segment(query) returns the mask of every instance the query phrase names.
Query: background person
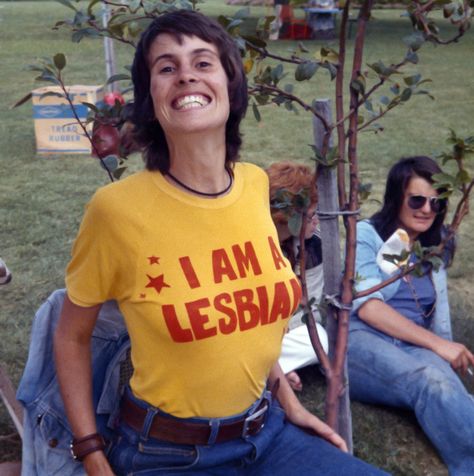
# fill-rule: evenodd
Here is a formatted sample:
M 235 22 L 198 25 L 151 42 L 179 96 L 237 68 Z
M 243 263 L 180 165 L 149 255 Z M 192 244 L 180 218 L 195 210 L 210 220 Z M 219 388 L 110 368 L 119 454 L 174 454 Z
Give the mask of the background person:
M 304 189 L 309 191 L 311 201 L 308 212 L 308 221 L 306 225 L 305 239 L 306 277 L 309 299 L 314 298 L 312 309 L 313 315 L 318 322 L 316 323 L 319 337 L 326 353 L 328 349 L 328 340 L 326 331 L 320 323 L 321 319 L 318 307 L 322 295 L 324 282 L 323 277 L 321 240 L 318 234 L 316 208 L 317 198 L 314 175 L 309 167 L 289 161 L 276 162 L 266 169 L 270 183 L 270 204 L 277 200 L 277 192 L 284 189 L 294 194 Z M 283 338 L 282 347 L 279 363 L 291 386 L 295 390 L 302 390 L 301 379 L 295 370 L 319 362 L 311 343 L 306 325 L 302 320 L 304 313 L 300 308 L 290 319 L 288 326 L 288 331 Z M 288 213 L 276 207 L 271 207 L 272 217 L 276 226 L 281 247 L 285 255 L 289 260 L 295 273 L 299 276 L 299 237 L 292 236 L 288 227 Z
M 269 211 L 268 182 L 265 173 L 254 165 L 237 162 L 241 141 L 238 127 L 247 107 L 247 89 L 239 50 L 231 37 L 215 22 L 196 12 L 181 10 L 158 16 L 141 36 L 132 67 L 134 90 L 133 120 L 138 142 L 143 146 L 146 170 L 100 189 L 88 205 L 73 250 L 66 277 L 67 294 L 55 338 L 56 365 L 65 407 L 75 438 L 72 447 L 90 475 L 129 474 L 222 474 L 289 475 L 293 470 L 300 474 L 379 474 L 378 470 L 344 453 L 345 443 L 332 429 L 300 405 L 277 363 L 284 328 L 300 297 L 300 289 L 291 267 L 282 255 Z M 123 314 L 131 341 L 131 358 L 134 368 L 129 387 L 122 400 L 116 439 L 107 451 L 96 428 L 91 398 L 90 339 L 102 302 L 115 298 Z M 267 382 L 283 407 L 283 411 L 265 388 Z
M 443 256 L 444 265 L 438 272 L 426 263 L 422 277 L 411 274 L 382 289 L 354 302 L 349 339 L 348 360 L 351 398 L 366 402 L 406 408 L 414 411 L 419 423 L 447 465 L 451 476 L 474 474 L 474 399 L 467 391 L 456 373 L 465 374 L 469 366 L 474 364 L 474 356 L 466 346 L 452 341 L 446 281 L 446 266 L 453 258 L 454 249 L 448 249 Z M 448 200 L 438 198 L 438 192 L 433 185 L 433 175 L 442 171 L 431 158 L 422 156 L 402 159 L 391 168 L 388 176 L 382 209 L 369 220 L 358 223 L 357 234 L 356 273 L 362 278 L 356 285 L 358 291 L 371 288 L 388 277 L 376 263 L 377 255 L 384 242 L 390 238 L 397 228 L 402 228 L 408 234 L 410 247 L 417 239 L 425 247 L 438 245 L 441 241 Z M 410 262 L 416 259 L 411 254 Z

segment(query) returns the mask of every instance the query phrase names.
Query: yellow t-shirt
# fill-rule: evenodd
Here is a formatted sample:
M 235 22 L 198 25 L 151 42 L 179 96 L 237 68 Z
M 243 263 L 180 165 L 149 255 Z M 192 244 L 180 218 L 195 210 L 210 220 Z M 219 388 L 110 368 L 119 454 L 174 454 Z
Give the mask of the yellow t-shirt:
M 66 277 L 68 296 L 77 306 L 92 306 L 110 299 L 116 299 L 124 316 L 131 340 L 133 372 L 130 385 L 137 397 L 177 417 L 223 417 L 242 412 L 262 394 L 271 367 L 277 361 L 285 328 L 300 299 L 301 289 L 288 261 L 283 257 L 269 210 L 268 183 L 266 174 L 254 165 L 239 162 L 234 169 L 235 180 L 231 193 L 216 199 L 197 198 L 170 185 L 159 172 L 144 171 L 98 190 L 89 203 L 74 246 Z

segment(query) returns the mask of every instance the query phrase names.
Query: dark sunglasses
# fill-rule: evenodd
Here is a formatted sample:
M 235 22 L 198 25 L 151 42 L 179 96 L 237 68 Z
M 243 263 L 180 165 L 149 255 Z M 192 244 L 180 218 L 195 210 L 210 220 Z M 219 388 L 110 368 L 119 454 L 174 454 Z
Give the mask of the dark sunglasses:
M 416 210 L 421 209 L 425 205 L 427 200 L 429 201 L 430 205 L 431 211 L 436 214 L 441 213 L 445 210 L 446 206 L 446 199 L 442 199 L 437 197 L 428 197 L 421 195 L 413 195 L 408 198 L 408 205 L 411 209 Z

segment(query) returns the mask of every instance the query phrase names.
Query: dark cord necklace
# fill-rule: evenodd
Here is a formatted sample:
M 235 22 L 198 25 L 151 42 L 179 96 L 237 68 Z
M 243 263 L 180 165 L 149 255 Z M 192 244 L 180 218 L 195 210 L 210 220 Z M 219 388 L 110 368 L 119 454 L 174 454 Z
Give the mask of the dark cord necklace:
M 198 191 L 188 186 L 182 182 L 174 176 L 168 171 L 166 174 L 169 177 L 176 183 L 185 189 L 198 195 L 209 197 L 216 197 L 227 193 L 230 189 L 233 183 L 233 177 L 230 171 L 226 167 L 226 172 L 228 173 L 229 179 L 229 183 L 226 188 L 221 191 L 212 193 Z

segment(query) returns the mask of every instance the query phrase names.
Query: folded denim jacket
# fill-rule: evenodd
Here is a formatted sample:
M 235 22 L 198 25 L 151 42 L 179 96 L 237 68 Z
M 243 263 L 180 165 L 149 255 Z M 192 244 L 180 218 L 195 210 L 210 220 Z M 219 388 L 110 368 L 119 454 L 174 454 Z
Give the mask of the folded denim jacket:
M 72 439 L 72 433 L 66 417 L 55 371 L 53 351 L 53 337 L 66 293 L 64 289 L 53 292 L 37 312 L 33 321 L 28 358 L 17 392 L 17 398 L 24 407 L 24 429 L 22 455 L 22 476 L 85 475 L 82 464 L 73 460 L 69 446 Z M 120 374 L 122 363 L 126 361 L 130 346 L 129 339 L 122 316 L 115 302 L 111 301 L 102 305 L 92 338 L 93 397 L 98 431 L 106 437 L 110 438 L 123 387 Z

